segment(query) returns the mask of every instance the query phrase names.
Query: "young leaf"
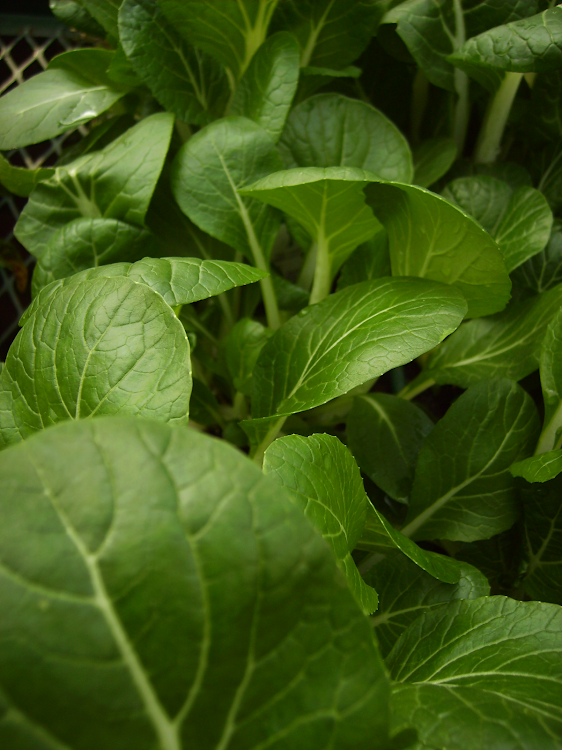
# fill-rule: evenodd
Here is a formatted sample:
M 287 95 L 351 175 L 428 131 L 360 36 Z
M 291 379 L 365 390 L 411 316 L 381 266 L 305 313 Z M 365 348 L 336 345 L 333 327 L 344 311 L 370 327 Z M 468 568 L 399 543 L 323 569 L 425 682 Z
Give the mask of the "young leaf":
M 254 56 L 248 68 L 239 83 L 229 108 L 229 114 L 244 116 L 256 122 L 277 142 L 283 130 L 297 88 L 299 76 L 299 47 L 295 38 L 287 32 L 280 32 L 268 38 L 261 46 Z
M 539 454 L 515 463 L 510 469 L 511 472 L 514 477 L 521 477 L 530 483 L 543 483 L 555 478 L 562 472 L 562 450 L 558 449 Z
M 468 304 L 468 317 L 478 317 L 498 312 L 504 308 L 510 296 L 511 283 L 500 250 L 492 238 L 467 214 L 439 196 L 416 186 L 373 183 L 365 188 L 366 200 L 388 232 L 391 262 L 393 275 L 404 276 L 417 276 L 451 284 L 462 292 Z
M 562 311 L 558 311 L 548 326 L 542 342 L 540 353 L 540 375 L 545 411 L 543 429 L 537 446 L 536 453 L 542 453 L 555 449 L 559 449 L 562 445 L 562 437 L 559 433 L 562 427 Z
M 199 0 L 159 0 L 159 5 L 173 27 L 191 44 L 207 53 L 223 64 L 227 69 L 231 78 L 240 79 L 248 67 L 254 55 L 266 38 L 270 20 L 278 0 L 240 0 L 236 3 L 229 0 L 214 0 L 210 3 Z
M 407 141 L 393 123 L 379 111 L 367 103 L 351 99 L 338 94 L 320 94 L 307 99 L 292 110 L 280 142 L 280 148 L 287 168 L 304 167 L 353 167 L 370 171 L 384 179 L 410 183 L 413 176 L 412 156 Z
M 54 66 L 51 62 L 50 69 L 27 80 L 0 98 L 0 150 L 14 149 L 47 140 L 87 122 L 106 111 L 126 93 L 126 89 L 114 85 L 102 69 L 91 61 L 100 59 L 109 65 L 112 53 L 106 50 L 76 50 L 92 54 L 87 58 L 93 69 L 84 68 L 79 72 L 71 68 Z
M 90 280 L 78 280 L 61 288 L 30 315 L 10 348 L 0 379 L 0 445 L 4 446 L 23 439 L 35 432 L 63 420 L 80 419 L 107 414 L 133 414 L 178 423 L 186 422 L 191 388 L 191 371 L 188 340 L 182 325 L 161 296 L 144 285 L 124 278 L 99 278 Z
M 562 504 L 560 496 L 562 478 L 541 486 L 523 487 L 521 491 L 521 499 L 523 510 L 524 530 L 527 564 L 522 584 L 522 588 L 530 598 L 562 605 Z
M 457 584 L 449 584 L 437 580 L 399 553 L 391 553 L 371 568 L 365 575 L 365 580 L 379 592 L 379 607 L 376 613 L 371 619 L 383 657 L 387 656 L 397 640 L 407 627 L 417 618 L 446 602 L 467 599 L 475 599 L 489 595 L 490 587 L 486 578 L 475 568 L 465 563 L 458 563 L 461 576 Z
M 45 252 L 49 242 L 61 227 L 78 218 L 95 218 L 116 219 L 142 226 L 147 210 L 167 153 L 173 126 L 173 116 L 167 113 L 157 113 L 144 119 L 100 151 L 85 155 L 65 167 L 57 168 L 53 177 L 37 186 L 20 216 L 15 231 L 16 237 L 32 254 L 39 258 Z
M 242 194 L 257 199 L 282 210 L 301 224 L 316 244 L 316 267 L 311 294 L 311 303 L 318 302 L 329 294 L 333 280 L 342 264 L 358 245 L 372 237 L 381 227 L 366 204 L 362 189 L 374 175 L 359 169 L 347 167 L 318 168 L 308 167 L 276 172 L 241 190 Z
M 519 515 L 514 482 L 509 470 L 511 464 L 533 451 L 539 427 L 537 410 L 530 396 L 514 382 L 502 379 L 482 382 L 470 388 L 460 396 L 426 438 L 419 453 L 407 517 L 402 533 L 414 539 L 445 539 L 469 542 L 490 537 L 511 527 Z
M 396 683 L 393 691 L 394 731 L 414 725 L 424 746 L 431 747 L 454 746 L 456 750 L 479 750 L 488 748 L 556 750 L 562 727 L 562 662 L 560 658 L 562 610 L 551 604 L 515 601 L 504 597 L 465 600 L 441 605 L 419 617 L 402 635 L 388 657 L 387 664 Z
M 0 182 L 7 190 L 15 195 L 22 197 L 28 197 L 37 184 L 39 182 L 50 178 L 56 171 L 52 168 L 43 168 L 29 169 L 12 166 L 4 156 L 0 154 Z
M 538 368 L 541 343 L 548 325 L 558 311 L 562 303 L 562 284 L 542 294 L 520 302 L 512 302 L 506 311 L 490 318 L 471 321 L 465 324 L 436 351 L 421 374 L 407 386 L 410 396 L 434 383 L 457 385 L 466 388 L 486 379 L 506 377 L 518 381 Z
M 413 153 L 414 169 L 414 175 L 413 182 L 420 187 L 427 188 L 431 186 L 447 173 L 457 157 L 458 148 L 453 138 L 433 138 L 425 141 L 416 148 Z
M 544 249 L 549 241 L 553 222 L 552 213 L 545 198 L 539 191 L 527 186 L 512 190 L 510 186 L 493 177 L 485 176 L 472 176 L 458 179 L 449 184 L 442 195 L 450 201 L 455 203 L 472 216 L 492 235 L 500 247 L 508 273 Z
M 302 750 L 387 750 L 389 683 L 368 622 L 344 584 L 330 550 L 286 494 L 235 449 L 189 429 L 137 419 L 112 418 L 60 425 L 0 455 L 2 530 L 0 534 L 0 608 L 5 637 L 1 642 L 3 719 L 1 733 L 13 746 L 80 747 L 83 738 L 99 748 L 135 747 L 139 750 L 180 750 L 187 747 L 256 749 L 270 744 Z
M 239 188 L 281 168 L 280 158 L 271 139 L 263 129 L 250 120 L 240 117 L 232 117 L 217 121 L 203 129 L 189 140 L 178 152 L 172 170 L 172 190 L 181 210 L 202 230 L 251 258 L 259 269 L 269 272 L 269 256 L 279 228 L 280 218 L 277 212 L 263 203 L 240 195 Z M 270 278 L 261 281 L 270 327 L 279 327 L 279 318 Z
M 252 399 L 252 417 L 258 418 L 302 411 L 318 406 L 391 369 L 411 361 L 422 353 L 429 350 L 458 326 L 466 311 L 466 304 L 460 293 L 452 287 L 420 279 L 397 278 L 363 282 L 331 295 L 320 303 L 306 308 L 282 326 L 267 343 L 259 356 L 254 373 L 254 389 Z
M 270 336 L 272 332 L 259 323 L 248 318 L 239 320 L 228 335 L 221 343 L 227 367 L 235 388 L 238 392 L 251 397 L 253 373 L 257 359 L 261 350 Z
M 64 278 L 81 271 L 118 261 L 133 262 L 147 256 L 158 256 L 161 251 L 157 238 L 144 228 L 113 219 L 93 218 L 80 218 L 63 225 L 51 238 L 35 267 L 33 275 L 32 293 L 35 297 L 41 289 L 53 281 Z
M 364 583 L 351 555 L 361 535 L 365 522 L 369 501 L 365 492 L 359 469 L 346 447 L 335 437 L 323 434 L 306 437 L 292 435 L 275 440 L 264 453 L 264 472 L 287 490 L 291 497 L 303 510 L 306 516 L 331 546 L 340 567 L 345 574 L 349 588 L 365 614 L 369 614 L 377 609 L 378 599 L 376 591 Z
M 388 236 L 381 224 L 379 231 L 369 240 L 358 247 L 343 265 L 337 283 L 337 291 L 349 286 L 367 280 L 376 279 L 391 275 L 390 259 L 388 247 Z
M 388 495 L 399 502 L 407 502 L 411 490 L 417 457 L 424 439 L 433 428 L 433 423 L 423 411 L 413 404 L 400 398 L 382 393 L 373 393 L 355 398 L 347 423 L 347 435 L 349 447 L 363 472 Z
M 548 243 L 543 251 L 532 257 L 516 270 L 513 279 L 536 292 L 541 293 L 559 284 L 562 280 L 562 221 L 555 218 Z
M 125 53 L 136 73 L 150 89 L 156 99 L 169 111 L 185 122 L 203 125 L 222 113 L 228 98 L 228 84 L 222 67 L 212 59 L 187 44 L 166 18 L 159 7 L 157 0 L 124 0 L 119 11 L 119 36 Z

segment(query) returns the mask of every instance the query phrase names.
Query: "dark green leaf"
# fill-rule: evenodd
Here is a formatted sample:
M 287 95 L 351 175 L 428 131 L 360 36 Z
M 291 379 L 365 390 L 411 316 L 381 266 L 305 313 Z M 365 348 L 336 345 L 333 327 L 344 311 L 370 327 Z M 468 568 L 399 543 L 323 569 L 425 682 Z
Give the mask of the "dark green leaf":
M 433 138 L 423 142 L 414 151 L 413 155 L 414 165 L 414 176 L 413 181 L 416 185 L 426 188 L 431 186 L 447 173 L 457 157 L 458 148 L 454 140 L 450 138 L 442 138 Z
M 255 366 L 259 354 L 272 332 L 259 323 L 248 318 L 239 320 L 228 335 L 221 343 L 227 366 L 236 390 L 248 396 L 252 395 L 252 379 Z
M 532 91 L 531 103 L 532 119 L 529 125 L 531 132 L 538 134 L 543 138 L 558 141 L 562 136 L 562 70 L 557 70 L 549 73 L 539 74 L 534 83 Z
M 61 425 L 3 453 L 0 458 L 2 531 L 0 535 L 0 607 L 2 623 L 0 697 L 3 715 L 0 740 L 5 747 L 177 750 L 184 748 L 242 748 L 252 750 L 275 745 L 296 750 L 386 750 L 388 745 L 388 680 L 368 622 L 355 603 L 328 547 L 285 493 L 235 449 L 192 430 L 136 419 L 112 419 Z
M 503 379 L 482 382 L 468 389 L 452 406 L 424 441 L 418 459 L 406 522 L 402 532 L 413 539 L 448 539 L 468 542 L 488 538 L 511 527 L 519 515 L 514 480 L 509 470 L 511 464 L 532 453 L 539 431 L 539 421 L 536 408 L 530 396 L 514 382 Z
M 338 291 L 353 284 L 367 280 L 376 279 L 391 275 L 390 259 L 388 247 L 388 238 L 386 232 L 382 226 L 379 231 L 369 240 L 358 247 L 343 265 L 338 279 L 337 286 Z
M 517 526 L 509 530 L 486 540 L 482 540 L 470 543 L 455 544 L 455 557 L 460 561 L 465 561 L 478 568 L 486 577 L 490 583 L 493 594 L 505 593 L 512 591 L 520 574 L 520 566 L 522 559 L 522 550 L 519 527 Z
M 28 197 L 39 181 L 48 179 L 53 175 L 55 170 L 52 168 L 43 168 L 29 169 L 12 166 L 4 156 L 0 154 L 0 182 L 7 190 L 15 195 L 22 197 Z
M 118 27 L 118 13 L 122 0 L 78 0 L 79 2 L 100 25 L 104 28 L 107 33 L 116 40 L 119 38 Z
M 558 311 L 548 326 L 542 342 L 540 354 L 540 375 L 545 411 L 543 429 L 538 443 L 536 452 L 541 453 L 562 447 L 562 390 L 562 311 Z
M 199 379 L 193 378 L 193 386 L 190 401 L 190 421 L 204 426 L 221 425 L 223 421 L 219 411 L 220 408 L 216 398 L 211 390 Z
M 49 0 L 49 6 L 53 14 L 61 21 L 68 26 L 72 28 L 92 36 L 103 37 L 105 34 L 103 27 L 95 21 L 88 11 L 77 2 L 73 0 Z

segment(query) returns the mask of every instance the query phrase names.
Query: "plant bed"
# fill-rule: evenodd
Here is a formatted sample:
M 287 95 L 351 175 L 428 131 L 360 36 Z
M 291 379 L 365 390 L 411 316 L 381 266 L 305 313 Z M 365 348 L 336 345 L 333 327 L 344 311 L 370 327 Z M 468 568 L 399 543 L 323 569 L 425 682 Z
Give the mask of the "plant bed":
M 556 750 L 562 749 L 562 8 L 540 1 L 406 0 L 51 0 L 54 13 L 86 36 L 89 47 L 60 54 L 43 72 L 0 98 L 0 152 L 30 146 L 89 123 L 89 134 L 51 167 L 25 171 L 0 154 L 0 184 L 27 200 L 14 234 L 35 260 L 31 302 L 0 372 L 0 747 L 10 750 Z

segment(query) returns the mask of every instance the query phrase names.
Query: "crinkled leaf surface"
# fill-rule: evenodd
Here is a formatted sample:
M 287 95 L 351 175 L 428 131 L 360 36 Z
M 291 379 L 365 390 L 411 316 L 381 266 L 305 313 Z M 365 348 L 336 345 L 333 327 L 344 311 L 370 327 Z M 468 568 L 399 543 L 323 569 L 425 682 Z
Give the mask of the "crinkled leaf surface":
M 7 190 L 15 195 L 22 197 L 28 197 L 37 184 L 37 183 L 50 177 L 54 174 L 54 168 L 45 168 L 29 169 L 13 166 L 5 157 L 0 154 L 0 182 Z
M 391 553 L 371 568 L 365 575 L 365 580 L 379 592 L 379 608 L 371 620 L 382 654 L 386 657 L 401 634 L 417 617 L 444 603 L 462 599 L 475 599 L 489 594 L 490 587 L 486 577 L 475 568 L 465 563 L 457 563 L 460 569 L 461 577 L 457 583 L 449 584 L 435 579 L 404 556 L 397 553 Z
M 229 108 L 230 114 L 248 117 L 259 125 L 277 142 L 283 130 L 297 88 L 299 77 L 299 46 L 294 36 L 286 32 L 278 32 L 264 42 L 254 56 L 249 66 L 238 85 Z
M 164 163 L 172 132 L 173 116 L 167 113 L 157 113 L 144 119 L 100 151 L 85 155 L 64 167 L 57 168 L 53 177 L 37 186 L 33 192 L 16 225 L 15 233 L 19 241 L 36 257 L 41 257 L 54 234 L 67 223 L 77 218 L 99 218 L 116 219 L 142 226 L 153 193 Z
M 545 411 L 543 429 L 537 447 L 537 453 L 541 453 L 562 447 L 562 437 L 558 434 L 562 427 L 562 311 L 559 310 L 553 318 L 547 328 L 542 341 L 540 353 L 540 375 Z
M 510 469 L 513 476 L 525 478 L 529 483 L 534 483 L 538 482 L 542 483 L 547 482 L 555 477 L 562 472 L 562 450 L 558 449 L 545 452 L 531 457 L 515 463 Z
M 201 125 L 222 114 L 228 98 L 228 83 L 222 67 L 215 61 L 186 43 L 171 23 L 166 19 L 156 0 L 125 0 L 119 9 L 119 37 L 126 55 L 136 73 L 149 88 L 157 100 L 169 111 L 185 122 Z
M 413 154 L 414 166 L 414 175 L 413 182 L 420 187 L 428 188 L 447 173 L 457 157 L 458 148 L 453 138 L 438 137 L 427 140 L 422 143 L 415 149 Z
M 186 750 L 190 748 L 253 750 L 267 746 L 297 750 L 384 750 L 388 741 L 388 681 L 368 623 L 354 601 L 328 547 L 287 495 L 234 448 L 188 429 L 137 419 L 113 419 L 61 425 L 3 453 L 0 458 L 2 531 L 0 535 L 1 620 L 0 739 L 5 746 L 105 750 Z
M 562 731 L 562 662 L 560 655 L 562 644 L 562 608 L 549 604 L 516 601 L 498 596 L 445 604 L 423 614 L 403 633 L 386 660 L 392 677 L 397 683 L 393 689 L 394 731 L 412 725 L 417 729 L 422 743 L 430 747 L 453 747 L 457 750 L 478 750 L 495 747 L 505 750 L 558 750 Z
M 86 418 L 98 415 L 131 414 L 177 423 L 187 422 L 191 382 L 191 370 L 189 344 L 183 327 L 161 296 L 143 284 L 119 277 L 77 280 L 60 288 L 30 315 L 10 348 L 0 379 L 0 444 L 6 446 L 60 421 Z
M 379 393 L 371 393 L 355 399 L 346 424 L 349 447 L 363 472 L 388 495 L 399 502 L 407 502 L 411 490 L 417 457 L 424 439 L 433 428 L 433 422 L 422 410 L 413 403 L 389 394 Z
M 407 141 L 397 128 L 384 114 L 367 103 L 336 94 L 329 93 L 310 97 L 295 107 L 289 116 L 280 144 L 280 149 L 287 167 L 332 167 L 337 166 L 354 167 L 372 172 L 383 179 L 410 182 L 413 176 L 412 156 Z
M 307 436 L 292 435 L 278 439 L 266 450 L 264 458 L 264 472 L 284 488 L 302 509 L 313 525 L 324 537 L 332 547 L 338 563 L 345 574 L 350 589 L 359 605 L 367 615 L 378 609 L 378 599 L 376 591 L 364 583 L 351 555 L 361 535 L 365 522 L 369 501 L 365 492 L 359 469 L 346 447 L 335 437 L 323 434 Z
M 458 326 L 466 311 L 466 304 L 460 293 L 452 287 L 421 279 L 398 278 L 369 281 L 354 285 L 332 295 L 318 304 L 307 307 L 281 327 L 267 343 L 259 356 L 254 373 L 254 389 L 252 399 L 252 417 L 258 418 L 302 411 L 318 406 L 391 369 L 412 360 L 435 345 Z
M 410 384 L 413 389 L 420 383 L 429 381 L 452 384 L 466 388 L 485 379 L 503 377 L 519 380 L 538 369 L 541 344 L 548 325 L 558 311 L 562 303 L 562 284 L 548 291 L 524 301 L 511 303 L 505 312 L 489 318 L 467 322 L 437 350 L 422 373 Z
M 418 276 L 454 285 L 462 292 L 468 302 L 468 317 L 478 317 L 500 311 L 505 307 L 510 295 L 511 283 L 499 248 L 492 238 L 467 214 L 439 196 L 416 186 L 397 184 L 372 184 L 364 188 L 368 203 L 388 232 L 391 262 L 393 275 L 406 276 Z
M 530 396 L 514 382 L 506 379 L 483 381 L 471 387 L 456 400 L 425 440 L 419 453 L 407 517 L 402 533 L 415 539 L 447 539 L 468 542 L 488 538 L 511 527 L 519 515 L 514 480 L 509 470 L 511 464 L 532 452 L 538 435 L 539 425 L 537 410 Z

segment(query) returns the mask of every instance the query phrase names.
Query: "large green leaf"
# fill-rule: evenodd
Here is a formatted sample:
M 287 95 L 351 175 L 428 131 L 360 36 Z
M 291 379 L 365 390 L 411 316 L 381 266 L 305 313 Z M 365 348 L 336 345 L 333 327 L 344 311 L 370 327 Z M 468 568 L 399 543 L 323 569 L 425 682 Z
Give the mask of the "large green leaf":
M 0 446 L 13 443 L 62 420 L 88 418 L 96 415 L 117 414 L 141 415 L 175 423 L 186 423 L 191 389 L 191 369 L 188 340 L 182 325 L 161 296 L 143 284 L 120 277 L 80 280 L 64 285 L 29 317 L 10 348 L 0 376 Z
M 367 0 L 348 0 L 341 2 L 330 0 L 281 0 L 274 21 L 275 28 L 290 30 L 297 38 L 301 47 L 301 66 L 308 67 L 342 69 L 355 60 L 367 46 L 385 9 L 384 4 Z
M 258 418 L 298 412 L 318 406 L 391 369 L 412 360 L 435 345 L 458 326 L 466 311 L 466 304 L 460 293 L 452 287 L 421 279 L 396 278 L 362 282 L 337 292 L 318 304 L 306 308 L 282 326 L 267 343 L 261 352 L 254 373 L 254 389 L 252 399 L 252 417 Z
M 274 173 L 241 190 L 242 195 L 252 197 L 280 209 L 300 223 L 315 242 L 316 268 L 310 302 L 318 302 L 329 294 L 332 282 L 341 266 L 357 246 L 372 237 L 380 228 L 380 224 L 374 217 L 371 209 L 365 205 L 365 199 L 362 189 L 374 175 L 359 169 L 348 167 L 331 167 L 325 168 L 310 167 L 291 169 Z
M 494 536 L 489 539 L 470 543 L 455 543 L 455 558 L 460 561 L 464 561 L 476 567 L 485 575 L 489 582 L 493 593 L 500 593 L 514 590 L 520 577 L 520 572 L 522 561 L 522 551 L 520 535 L 520 525 Z
M 251 120 L 241 117 L 231 117 L 214 122 L 192 137 L 178 152 L 172 169 L 172 190 L 181 209 L 199 228 L 252 259 L 257 267 L 265 271 L 269 271 L 269 256 L 279 228 L 280 215 L 270 207 L 261 202 L 241 195 L 238 189 L 280 169 L 280 158 L 273 142 L 266 132 Z M 261 283 L 266 305 L 274 294 L 269 277 Z M 268 313 L 271 323 L 276 316 L 271 309 Z
M 88 12 L 105 30 L 110 36 L 117 40 L 119 38 L 118 27 L 118 13 L 122 0 L 77 0 Z
M 458 583 L 450 584 L 439 581 L 424 571 L 407 558 L 397 553 L 391 553 L 372 567 L 365 575 L 365 580 L 376 589 L 379 595 L 379 607 L 376 614 L 371 619 L 382 655 L 386 657 L 401 634 L 415 619 L 443 603 L 463 599 L 475 599 L 489 594 L 490 588 L 486 577 L 471 565 L 459 563 L 461 574 Z
M 29 169 L 13 166 L 4 156 L 0 154 L 0 182 L 7 190 L 15 195 L 22 197 L 28 197 L 39 181 L 47 179 L 53 175 L 55 170 L 52 168 L 43 168 Z
M 169 111 L 185 122 L 201 125 L 222 114 L 228 98 L 228 84 L 223 70 L 219 64 L 185 42 L 171 23 L 167 21 L 156 0 L 124 0 L 119 11 L 119 37 L 125 53 L 136 73 L 150 89 L 156 99 Z
M 162 297 L 170 307 L 190 304 L 224 292 L 236 287 L 256 282 L 263 278 L 264 273 L 248 265 L 226 261 L 201 260 L 196 258 L 171 258 L 145 258 L 134 263 L 122 262 L 87 269 L 71 276 L 55 281 L 40 291 L 23 315 L 21 322 L 25 323 L 42 305 L 59 294 L 61 289 L 72 286 L 77 282 L 103 278 L 127 277 L 133 281 L 148 286 Z
M 525 186 L 514 190 L 506 183 L 489 176 L 478 175 L 457 179 L 448 185 L 443 194 L 448 200 L 455 203 L 472 216 L 493 236 L 500 248 L 509 273 L 533 256 L 544 250 L 549 240 L 553 222 L 552 213 L 546 200 L 540 192 L 531 187 Z
M 280 32 L 268 38 L 261 46 L 254 56 L 248 68 L 239 83 L 229 109 L 230 115 L 241 115 L 253 120 L 259 125 L 277 142 L 283 130 L 297 88 L 299 77 L 299 48 L 296 39 L 288 32 Z
M 239 0 L 235 2 L 228 0 L 215 0 L 208 2 L 201 0 L 159 0 L 159 5 L 173 27 L 190 43 L 212 56 L 227 68 L 232 78 L 239 79 L 247 68 L 254 54 L 265 40 L 272 14 L 279 0 Z
M 51 238 L 34 269 L 32 291 L 34 296 L 45 286 L 55 280 L 64 278 L 80 271 L 112 263 L 116 261 L 133 262 L 147 256 L 158 256 L 161 252 L 157 238 L 146 229 L 114 219 L 94 218 L 80 218 L 63 225 Z
M 0 743 L 5 747 L 81 750 L 172 750 L 212 748 L 255 750 L 269 746 L 294 750 L 386 750 L 388 743 L 388 680 L 368 622 L 355 603 L 328 547 L 285 493 L 235 449 L 192 430 L 143 420 L 113 418 L 61 425 L 0 455 L 2 529 L 0 533 L 0 622 Z
M 536 485 L 523 487 L 521 491 L 521 499 L 523 511 L 526 560 L 527 564 L 522 584 L 523 590 L 533 599 L 562 605 L 562 503 L 561 498 L 562 478 L 560 477 L 540 487 Z
M 350 449 L 364 473 L 388 495 L 399 502 L 407 502 L 411 490 L 417 457 L 424 439 L 433 428 L 433 422 L 422 410 L 412 403 L 388 394 L 378 393 L 371 393 L 355 399 L 347 421 L 347 436 Z
M 70 54 L 77 62 L 82 61 L 76 67 L 70 63 L 64 67 L 56 58 L 50 69 L 35 76 L 13 89 L 0 99 L 0 150 L 13 149 L 47 140 L 87 122 L 106 111 L 126 93 L 127 89 L 115 85 L 105 73 L 114 54 L 106 49 L 78 50 L 60 56 L 68 63 Z
M 335 437 L 323 434 L 306 437 L 292 435 L 278 439 L 266 450 L 264 458 L 264 472 L 284 488 L 302 509 L 311 522 L 326 539 L 334 552 L 339 565 L 345 574 L 349 587 L 359 605 L 367 615 L 378 609 L 378 599 L 376 591 L 364 583 L 351 555 L 362 533 L 365 523 L 369 501 L 365 492 L 359 469 L 346 447 Z
M 424 441 L 418 458 L 408 512 L 402 533 L 415 539 L 447 539 L 468 542 L 488 538 L 511 527 L 519 515 L 514 480 L 509 470 L 512 463 L 532 453 L 539 430 L 539 419 L 534 403 L 528 394 L 515 383 L 506 379 L 483 381 L 470 388 L 458 398 Z
M 485 379 L 503 377 L 519 380 L 538 369 L 541 343 L 550 322 L 562 305 L 562 284 L 542 294 L 520 302 L 512 302 L 506 311 L 492 317 L 466 323 L 438 349 L 430 359 L 425 369 L 409 386 L 410 393 L 426 388 L 429 383 L 448 383 L 466 388 Z
M 369 171 L 385 179 L 409 183 L 413 176 L 412 156 L 407 141 L 397 128 L 384 114 L 367 103 L 331 93 L 317 95 L 309 98 L 294 108 L 288 118 L 286 127 L 280 142 L 280 147 L 287 167 L 355 167 Z
M 545 411 L 543 429 L 538 443 L 536 452 L 541 453 L 562 447 L 562 437 L 561 432 L 562 422 L 562 311 L 558 311 L 548 326 L 542 342 L 540 353 L 540 375 Z
M 358 247 L 343 265 L 337 281 L 337 287 L 338 291 L 353 284 L 368 280 L 390 276 L 391 272 L 387 233 L 381 225 L 379 231 L 369 240 Z
M 392 677 L 395 681 L 392 704 L 395 731 L 414 725 L 424 746 L 460 750 L 481 750 L 486 747 L 507 750 L 559 750 L 562 733 L 562 661 L 560 657 L 562 646 L 562 609 L 552 604 L 516 601 L 503 597 L 485 597 L 475 600 L 464 600 L 442 605 L 422 615 L 402 634 L 386 661 Z
M 467 214 L 439 196 L 416 186 L 385 184 L 370 184 L 365 189 L 367 201 L 388 232 L 391 262 L 393 275 L 422 277 L 454 285 L 461 291 L 467 300 L 469 317 L 479 317 L 503 310 L 509 298 L 511 283 L 499 248 L 492 238 Z
M 413 182 L 420 187 L 428 188 L 436 182 L 447 173 L 457 157 L 458 148 L 453 138 L 436 137 L 425 141 L 416 148 L 413 155 L 414 163 L 414 177 Z
M 173 116 L 167 113 L 158 113 L 144 119 L 100 151 L 84 155 L 65 167 L 57 168 L 53 177 L 37 186 L 33 192 L 16 225 L 15 233 L 20 242 L 36 257 L 41 257 L 53 236 L 62 226 L 78 218 L 95 218 L 116 219 L 142 226 L 151 198 L 164 163 L 172 132 Z

